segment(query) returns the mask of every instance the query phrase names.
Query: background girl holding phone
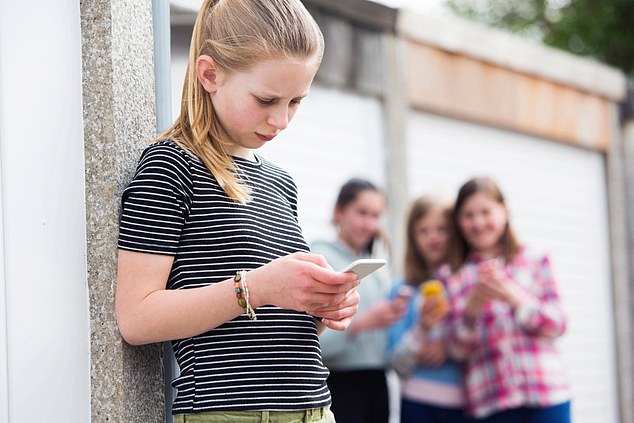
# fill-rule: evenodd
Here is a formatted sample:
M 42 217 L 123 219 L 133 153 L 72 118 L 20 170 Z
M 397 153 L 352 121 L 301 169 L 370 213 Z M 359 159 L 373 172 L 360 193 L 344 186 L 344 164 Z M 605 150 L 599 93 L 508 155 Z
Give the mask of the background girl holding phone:
M 566 330 L 566 319 L 548 256 L 519 243 L 510 225 L 509 214 L 502 192 L 490 177 L 469 179 L 460 189 L 456 199 L 454 215 L 458 233 L 449 252 L 451 266 L 457 272 L 447 280 L 453 312 L 449 351 L 455 358 L 464 361 L 467 409 L 479 421 L 493 423 L 570 423 L 570 391 L 563 361 L 557 349 L 556 341 Z
M 451 208 L 448 202 L 438 197 L 426 195 L 415 200 L 411 205 L 406 222 L 405 274 L 403 280 L 393 289 L 392 296 L 413 294 L 405 316 L 393 326 L 390 332 L 390 363 L 400 377 L 401 403 L 401 423 L 461 423 L 467 421 L 463 412 L 464 398 L 461 365 L 448 358 L 445 344 L 448 333 L 448 302 L 442 280 L 449 275 L 449 268 L 446 262 L 451 231 Z
M 326 331 L 320 337 L 324 362 L 330 370 L 328 384 L 333 398 L 332 409 L 338 421 L 349 423 L 387 423 L 389 414 L 389 397 L 385 370 L 386 364 L 385 354 L 387 338 L 387 328 L 403 315 L 405 304 L 404 300 L 389 301 L 388 297 L 391 286 L 391 278 L 388 267 L 384 266 L 363 279 L 357 289 L 361 298 L 358 312 L 345 332 Z M 339 191 L 333 212 L 333 221 L 336 225 L 337 239 L 332 241 L 316 241 L 311 244 L 311 252 L 322 254 L 335 269 L 343 269 L 356 259 L 373 257 L 386 258 L 388 253 L 387 246 L 382 234 L 380 221 L 386 206 L 383 193 L 370 181 L 355 178 L 344 183 Z

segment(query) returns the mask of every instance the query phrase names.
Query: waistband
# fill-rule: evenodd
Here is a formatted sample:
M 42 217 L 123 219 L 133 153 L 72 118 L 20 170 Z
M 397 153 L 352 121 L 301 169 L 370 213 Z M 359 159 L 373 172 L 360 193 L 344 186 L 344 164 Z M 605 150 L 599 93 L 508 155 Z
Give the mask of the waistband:
M 174 415 L 174 423 L 291 423 L 325 423 L 334 422 L 334 418 L 330 419 L 327 417 L 332 416 L 329 406 L 319 408 L 302 410 L 278 411 L 218 411 L 189 414 L 180 414 Z

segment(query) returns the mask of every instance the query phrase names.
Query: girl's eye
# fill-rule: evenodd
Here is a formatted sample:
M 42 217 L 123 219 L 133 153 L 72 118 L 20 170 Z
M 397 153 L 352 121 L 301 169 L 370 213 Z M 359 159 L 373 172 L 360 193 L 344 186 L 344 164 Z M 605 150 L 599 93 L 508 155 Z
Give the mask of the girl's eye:
M 256 97 L 257 102 L 263 105 L 271 105 L 275 103 L 277 101 L 274 99 L 269 99 Z
M 292 101 L 291 99 L 291 104 L 294 105 L 299 105 L 301 103 L 301 99 L 293 99 Z

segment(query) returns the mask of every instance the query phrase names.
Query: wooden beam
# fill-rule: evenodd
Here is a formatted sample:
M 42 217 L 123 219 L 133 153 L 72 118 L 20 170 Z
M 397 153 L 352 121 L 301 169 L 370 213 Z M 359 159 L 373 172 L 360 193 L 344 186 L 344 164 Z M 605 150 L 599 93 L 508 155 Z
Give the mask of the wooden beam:
M 425 45 L 408 42 L 407 83 L 410 105 L 418 109 L 453 117 L 560 141 L 603 152 L 607 151 L 615 130 L 610 121 L 613 112 L 608 99 L 564 85 L 459 54 L 449 52 Z

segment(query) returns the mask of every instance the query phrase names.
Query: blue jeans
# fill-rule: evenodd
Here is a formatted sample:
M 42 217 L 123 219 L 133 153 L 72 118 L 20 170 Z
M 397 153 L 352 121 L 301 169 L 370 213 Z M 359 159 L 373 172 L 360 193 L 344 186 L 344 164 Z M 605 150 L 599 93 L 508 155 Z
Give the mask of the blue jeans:
M 478 422 L 491 423 L 571 423 L 570 408 L 570 401 L 560 404 L 547 407 L 524 407 L 502 411 L 487 417 L 475 420 Z
M 448 408 L 402 399 L 401 404 L 401 423 L 470 423 L 474 421 L 465 416 L 462 409 L 458 408 Z

